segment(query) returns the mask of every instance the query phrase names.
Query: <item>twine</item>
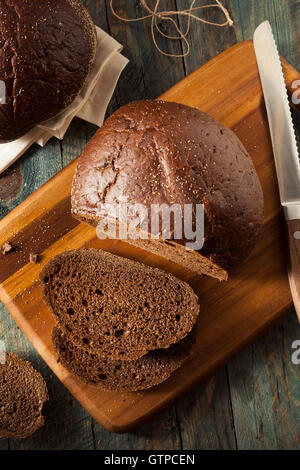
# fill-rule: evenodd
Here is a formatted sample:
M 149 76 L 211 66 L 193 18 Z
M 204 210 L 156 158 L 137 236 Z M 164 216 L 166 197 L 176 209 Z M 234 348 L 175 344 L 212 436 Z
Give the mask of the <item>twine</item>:
M 110 7 L 114 16 L 120 20 L 126 22 L 137 22 L 151 19 L 151 33 L 154 44 L 157 50 L 163 55 L 168 57 L 183 58 L 190 54 L 191 47 L 187 37 L 189 35 L 191 24 L 191 20 L 193 19 L 202 23 L 219 27 L 232 26 L 233 22 L 227 9 L 222 4 L 220 0 L 215 0 L 216 4 L 211 4 L 195 7 L 196 0 L 192 0 L 189 8 L 184 10 L 174 11 L 159 11 L 161 0 L 155 0 L 155 5 L 153 9 L 148 5 L 147 0 L 140 0 L 147 14 L 139 18 L 129 19 L 122 17 L 117 13 L 113 4 L 113 0 L 110 0 Z M 181 54 L 174 54 L 163 51 L 158 44 L 156 37 L 155 31 L 165 38 L 172 40 L 183 40 L 185 45 L 186 51 Z M 206 8 L 216 8 L 222 11 L 225 17 L 225 23 L 214 23 L 199 17 L 194 14 L 195 12 Z M 164 33 L 158 23 L 159 22 L 171 22 L 175 28 L 179 36 L 174 36 Z M 187 17 L 187 27 L 185 31 L 179 26 L 174 18 L 178 17 L 183 16 Z

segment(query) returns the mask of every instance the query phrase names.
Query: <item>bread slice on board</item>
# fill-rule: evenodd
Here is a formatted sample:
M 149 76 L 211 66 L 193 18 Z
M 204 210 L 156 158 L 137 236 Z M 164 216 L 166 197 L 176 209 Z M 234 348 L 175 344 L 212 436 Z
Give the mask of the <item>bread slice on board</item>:
M 25 438 L 30 436 L 44 424 L 44 419 L 42 412 L 44 404 L 48 399 L 48 394 L 46 384 L 41 374 L 37 372 L 29 362 L 25 361 L 14 354 L 6 354 L 6 360 L 5 364 L 0 364 L 0 438 Z
M 91 249 L 84 249 L 59 254 L 44 267 L 40 275 L 43 286 L 44 299 L 57 321 L 60 328 L 69 335 L 75 345 L 88 352 L 102 353 L 103 357 L 112 359 L 135 360 L 152 350 L 167 348 L 184 338 L 193 329 L 199 313 L 199 304 L 197 296 L 189 285 L 174 276 L 159 269 L 146 266 L 140 263 L 99 250 Z
M 146 207 L 150 221 L 154 205 L 203 205 L 205 214 L 205 237 L 203 249 L 196 251 L 186 250 L 186 239 L 173 235 L 164 240 L 161 232 L 161 239 L 136 240 L 129 237 L 127 242 L 163 257 L 199 274 L 205 274 L 221 280 L 227 279 L 229 272 L 246 258 L 253 248 L 261 231 L 263 218 L 263 195 L 258 176 L 248 153 L 238 138 L 232 131 L 197 109 L 181 104 L 150 100 L 130 103 L 116 111 L 95 134 L 80 157 L 73 183 L 72 196 L 72 215 L 81 221 L 96 227 L 103 217 L 103 204 L 114 208 L 121 201 L 126 201 L 128 205 L 140 204 Z M 134 212 L 127 220 L 128 225 L 134 225 L 136 216 Z M 152 234 L 152 227 L 147 227 Z
M 114 361 L 107 359 L 100 354 L 90 353 L 83 350 L 75 345 L 71 340 L 69 335 L 64 333 L 56 326 L 53 331 L 52 338 L 53 343 L 58 354 L 58 360 L 67 370 L 79 378 L 88 385 L 92 385 L 106 390 L 121 391 L 135 391 L 148 389 L 163 382 L 189 358 L 192 353 L 192 347 L 195 341 L 196 334 L 195 329 L 185 338 L 178 343 L 167 349 L 153 351 L 134 361 L 126 361 L 118 360 Z

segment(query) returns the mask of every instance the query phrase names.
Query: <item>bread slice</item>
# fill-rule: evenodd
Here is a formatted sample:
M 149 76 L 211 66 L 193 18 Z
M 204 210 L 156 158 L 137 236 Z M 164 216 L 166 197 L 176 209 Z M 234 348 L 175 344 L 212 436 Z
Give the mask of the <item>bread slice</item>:
M 60 328 L 69 335 L 74 343 L 83 350 L 93 353 L 101 353 L 104 357 L 112 359 L 135 360 L 152 350 L 167 348 L 185 337 L 193 329 L 199 313 L 199 304 L 197 296 L 188 284 L 161 270 L 99 250 L 91 249 L 84 249 L 59 254 L 46 265 L 40 275 L 43 286 L 44 299 L 58 322 Z
M 41 374 L 36 371 L 30 363 L 11 353 L 6 355 L 6 364 L 0 364 L 0 438 L 25 438 L 30 436 L 44 424 L 44 418 L 42 414 L 42 410 L 44 403 L 48 400 L 48 396 L 46 384 Z
M 185 339 L 167 349 L 153 351 L 134 361 L 108 360 L 100 354 L 89 353 L 76 346 L 71 340 L 69 335 L 65 334 L 57 327 L 55 327 L 52 336 L 53 343 L 58 354 L 59 362 L 70 372 L 81 379 L 85 384 L 92 385 L 106 390 L 121 391 L 135 391 L 148 389 L 161 383 L 168 379 L 173 372 L 179 368 L 188 357 L 192 354 L 191 350 L 196 338 L 195 328 Z

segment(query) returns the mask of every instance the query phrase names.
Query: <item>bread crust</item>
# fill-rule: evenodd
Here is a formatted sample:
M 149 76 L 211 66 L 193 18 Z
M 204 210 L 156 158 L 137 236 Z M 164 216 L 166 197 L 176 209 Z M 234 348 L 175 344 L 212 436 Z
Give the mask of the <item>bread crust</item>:
M 126 199 L 128 204 L 140 203 L 146 206 L 149 211 L 152 204 L 203 204 L 205 212 L 205 242 L 202 250 L 193 253 L 196 266 L 192 270 L 226 280 L 228 271 L 243 261 L 252 250 L 261 232 L 263 217 L 263 193 L 258 177 L 250 157 L 241 142 L 232 131 L 198 110 L 181 104 L 150 100 L 130 103 L 114 113 L 98 131 L 87 146 L 80 158 L 73 183 L 72 196 L 72 213 L 74 217 L 95 227 L 101 219 L 99 208 L 103 203 L 114 204 Z M 145 248 L 164 257 L 164 246 L 160 249 L 151 241 Z M 174 261 L 187 267 L 194 263 L 183 262 L 174 252 Z M 175 240 L 177 245 L 184 244 L 184 240 Z M 130 240 L 130 243 L 140 246 L 139 242 Z M 178 249 L 185 252 L 183 247 Z
M 6 354 L 6 364 L 0 364 L 0 438 L 26 438 L 30 436 L 44 424 L 44 419 L 42 412 L 44 404 L 48 399 L 48 395 L 46 383 L 40 373 L 35 370 L 30 362 L 25 361 L 14 353 Z

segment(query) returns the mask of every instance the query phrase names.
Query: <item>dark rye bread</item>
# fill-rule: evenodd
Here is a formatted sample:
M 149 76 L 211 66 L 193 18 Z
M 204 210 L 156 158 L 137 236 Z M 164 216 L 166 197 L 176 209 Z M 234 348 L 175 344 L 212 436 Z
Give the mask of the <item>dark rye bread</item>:
M 17 139 L 26 133 L 36 125 L 58 114 L 71 104 L 82 88 L 88 75 L 95 57 L 96 47 L 96 37 L 95 28 L 90 16 L 79 0 L 0 0 L 0 80 L 4 81 L 6 88 L 6 104 L 0 104 L 0 143 Z
M 148 389 L 167 380 L 174 371 L 180 368 L 184 361 L 188 359 L 192 353 L 192 347 L 195 341 L 196 334 L 195 329 L 185 338 L 176 344 L 167 349 L 153 351 L 134 361 L 126 361 L 119 360 L 113 361 L 105 358 L 100 354 L 88 353 L 77 346 L 70 340 L 69 335 L 63 333 L 59 328 L 55 327 L 53 331 L 52 338 L 53 343 L 58 354 L 59 362 L 71 373 L 78 377 L 84 382 L 89 385 L 93 385 L 106 390 L 121 391 L 135 391 Z
M 40 275 L 43 286 L 44 299 L 58 322 L 58 326 L 64 331 L 68 333 L 75 344 L 86 351 L 100 353 L 105 357 L 112 359 L 134 360 L 155 349 L 167 348 L 185 337 L 193 329 L 199 313 L 199 304 L 197 296 L 188 284 L 161 270 L 99 250 L 91 249 L 66 252 L 56 256 L 43 269 Z
M 30 436 L 44 424 L 44 419 L 42 412 L 44 404 L 48 399 L 48 394 L 46 384 L 41 374 L 36 371 L 30 363 L 11 353 L 6 355 L 6 364 L 0 364 L 0 438 L 25 438 Z
M 242 144 L 235 134 L 206 114 L 195 109 L 181 104 L 150 100 L 130 103 L 113 114 L 97 132 L 80 157 L 73 183 L 72 196 L 72 212 L 75 218 L 96 227 L 101 218 L 101 204 L 118 204 L 120 200 L 127 200 L 128 205 L 136 203 L 145 205 L 149 212 L 151 204 L 203 204 L 205 213 L 205 244 L 200 252 L 186 250 L 184 239 L 167 242 L 163 240 L 128 240 L 133 244 L 177 263 L 199 274 L 203 273 L 223 280 L 228 277 L 228 272 L 248 256 L 255 244 L 261 231 L 263 216 L 263 194 L 258 177 L 250 157 Z

